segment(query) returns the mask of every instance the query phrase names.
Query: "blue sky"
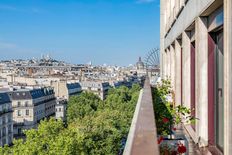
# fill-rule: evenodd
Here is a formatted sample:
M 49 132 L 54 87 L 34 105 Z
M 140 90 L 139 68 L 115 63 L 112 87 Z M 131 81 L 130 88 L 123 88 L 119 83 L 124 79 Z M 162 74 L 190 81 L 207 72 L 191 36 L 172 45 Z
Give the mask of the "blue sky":
M 151 49 L 159 46 L 159 0 L 0 0 L 0 49 L 1 59 L 21 58 L 25 59 L 34 57 L 38 58 L 43 54 L 48 54 L 57 59 L 73 63 L 86 63 L 91 61 L 95 64 L 112 64 L 123 65 L 134 64 L 137 60 L 139 56 L 145 57 L 146 53 Z

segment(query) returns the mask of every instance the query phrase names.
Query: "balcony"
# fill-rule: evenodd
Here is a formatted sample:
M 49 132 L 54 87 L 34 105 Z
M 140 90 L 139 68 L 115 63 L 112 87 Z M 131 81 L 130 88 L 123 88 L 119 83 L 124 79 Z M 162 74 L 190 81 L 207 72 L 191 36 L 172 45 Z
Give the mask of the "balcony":
M 153 106 L 152 96 L 151 89 L 149 81 L 149 79 L 146 79 L 143 89 L 141 90 L 137 105 L 134 114 L 129 134 L 127 140 L 124 152 L 124 155 L 159 155 L 159 150 L 157 142 L 157 137 L 155 121 Z
M 171 91 L 166 91 L 171 88 L 169 81 L 162 81 L 162 89 L 159 84 L 155 87 L 151 87 L 148 79 L 146 79 L 144 86 L 140 93 L 140 94 L 134 114 L 132 122 L 124 151 L 124 155 L 157 155 L 165 153 L 176 154 L 174 153 L 187 154 L 195 154 L 196 150 L 196 146 L 186 130 L 183 126 L 186 122 L 196 121 L 189 111 L 186 107 L 180 106 L 167 106 L 173 101 L 164 102 L 163 97 L 161 98 L 160 90 L 165 93 L 169 92 L 165 98 L 169 96 Z M 172 118 L 166 117 L 167 121 L 162 117 L 169 116 Z M 183 117 L 187 117 L 182 120 Z
M 0 116 L 5 115 L 3 114 L 11 113 L 14 111 L 10 109 L 2 109 L 4 110 L 0 111 Z

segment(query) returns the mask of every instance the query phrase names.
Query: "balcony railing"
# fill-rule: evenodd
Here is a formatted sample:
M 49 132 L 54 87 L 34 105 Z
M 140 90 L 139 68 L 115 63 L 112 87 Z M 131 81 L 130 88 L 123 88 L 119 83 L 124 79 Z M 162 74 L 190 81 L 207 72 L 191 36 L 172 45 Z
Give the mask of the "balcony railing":
M 0 111 L 0 116 L 6 114 L 6 113 L 10 113 L 14 111 L 11 109 L 4 109 Z
M 134 114 L 132 122 L 126 144 L 125 149 L 123 154 L 126 155 L 159 155 L 159 150 L 157 141 L 157 137 L 155 121 L 153 106 L 151 89 L 149 81 L 147 78 L 144 84 L 144 88 L 141 90 L 140 94 Z

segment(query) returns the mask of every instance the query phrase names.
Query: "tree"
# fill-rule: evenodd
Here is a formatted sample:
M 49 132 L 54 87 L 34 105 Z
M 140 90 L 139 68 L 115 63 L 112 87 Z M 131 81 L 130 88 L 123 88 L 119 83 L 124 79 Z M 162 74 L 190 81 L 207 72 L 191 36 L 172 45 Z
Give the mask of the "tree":
M 70 98 L 70 100 L 68 104 L 67 113 L 68 122 L 72 122 L 73 120 L 78 118 L 79 119 L 83 118 L 85 115 L 89 115 L 94 113 L 97 110 L 98 106 L 101 102 L 100 98 L 94 94 L 93 93 L 85 92 L 84 92 L 80 94 L 82 95 L 76 96 L 74 96 Z
M 0 154 L 9 155 L 7 154 L 25 155 L 57 155 L 55 154 L 64 155 L 94 155 L 98 154 L 105 155 L 113 155 L 118 153 L 120 149 L 124 147 L 122 141 L 128 134 L 135 107 L 138 97 L 140 87 L 135 85 L 130 90 L 126 87 L 122 87 L 115 89 L 111 89 L 105 101 L 101 101 L 100 98 L 92 93 L 83 93 L 79 96 L 71 97 L 68 104 L 67 117 L 68 115 L 68 124 L 66 127 L 61 120 L 56 120 L 52 118 L 48 120 L 41 121 L 37 129 L 33 129 L 25 131 L 26 139 L 24 142 L 22 139 L 14 140 L 12 148 L 7 146 L 0 148 Z

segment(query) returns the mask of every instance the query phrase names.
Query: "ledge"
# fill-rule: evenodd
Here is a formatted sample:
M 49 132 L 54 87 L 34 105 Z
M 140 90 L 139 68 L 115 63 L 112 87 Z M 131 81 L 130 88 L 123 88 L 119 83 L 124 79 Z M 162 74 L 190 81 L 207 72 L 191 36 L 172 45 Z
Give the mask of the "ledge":
M 154 114 L 152 96 L 151 89 L 149 81 L 147 78 L 144 84 L 144 87 L 140 92 L 139 98 L 137 103 L 129 133 L 126 144 L 125 149 L 123 154 L 126 155 L 159 155 L 159 150 L 157 142 L 157 137 Z

